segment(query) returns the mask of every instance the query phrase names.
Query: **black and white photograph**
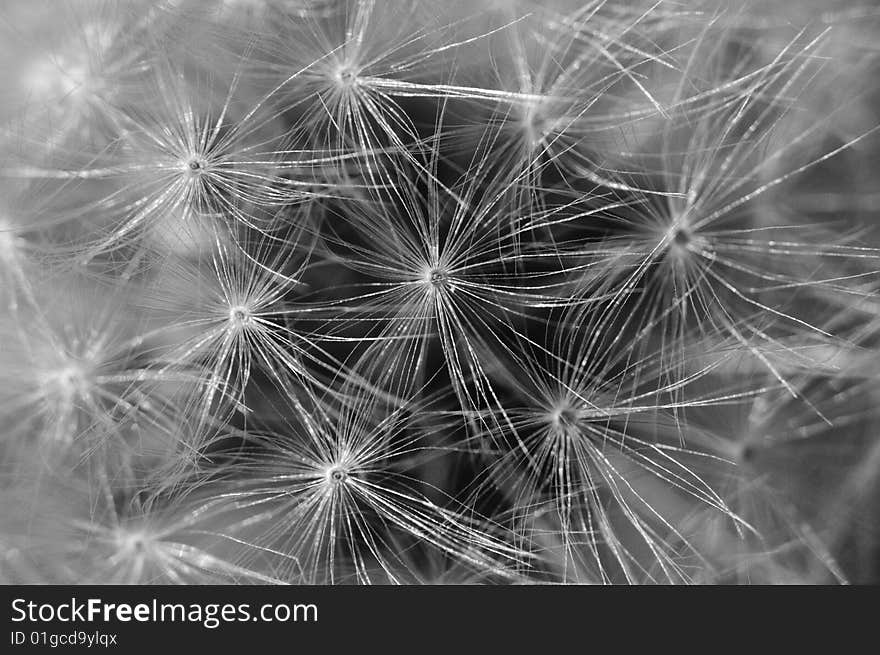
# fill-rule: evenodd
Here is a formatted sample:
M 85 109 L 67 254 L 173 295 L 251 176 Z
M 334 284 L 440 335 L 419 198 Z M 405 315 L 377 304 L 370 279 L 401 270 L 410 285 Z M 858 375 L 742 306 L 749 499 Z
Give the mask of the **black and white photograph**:
M 326 621 L 304 589 L 371 586 L 567 588 L 599 585 L 864 586 L 880 584 L 880 4 L 874 0 L 1 0 L 0 5 L 0 584 L 15 589 L 7 647 L 118 646 L 112 622 L 186 620 L 207 627 L 242 620 L 255 640 L 263 623 Z M 226 587 L 296 587 L 271 608 L 192 606 L 176 620 L 158 591 L 143 604 L 111 605 L 71 588 L 211 587 L 222 604 Z M 64 607 L 30 601 L 39 588 L 64 588 Z M 37 626 L 51 620 L 81 622 L 83 634 Z

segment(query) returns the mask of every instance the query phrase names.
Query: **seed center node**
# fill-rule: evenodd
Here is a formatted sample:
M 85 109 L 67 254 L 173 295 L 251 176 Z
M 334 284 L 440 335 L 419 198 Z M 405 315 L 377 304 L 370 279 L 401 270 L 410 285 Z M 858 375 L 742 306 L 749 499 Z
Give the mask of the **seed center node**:
M 350 475 L 347 470 L 341 466 L 334 466 L 327 470 L 326 478 L 331 485 L 336 486 L 345 483 Z
M 198 157 L 194 157 L 186 163 L 186 167 L 190 173 L 194 175 L 198 175 L 202 173 L 206 170 L 207 166 L 206 161 L 202 158 Z
M 439 267 L 434 267 L 427 270 L 424 275 L 424 280 L 433 290 L 438 291 L 448 288 L 450 285 L 450 277 L 449 273 L 445 268 Z
M 335 76 L 340 85 L 345 88 L 349 88 L 355 85 L 358 79 L 357 71 L 349 66 L 341 66 L 336 72 Z
M 673 237 L 673 243 L 677 246 L 683 248 L 687 247 L 690 243 L 692 239 L 691 233 L 687 230 L 683 228 L 679 228 L 674 231 Z
M 245 307 L 237 306 L 230 309 L 229 316 L 230 322 L 237 327 L 242 327 L 248 325 L 252 320 L 252 313 Z
M 562 433 L 568 433 L 576 429 L 580 419 L 579 413 L 577 409 L 569 405 L 566 405 L 555 408 L 550 415 L 552 426 Z

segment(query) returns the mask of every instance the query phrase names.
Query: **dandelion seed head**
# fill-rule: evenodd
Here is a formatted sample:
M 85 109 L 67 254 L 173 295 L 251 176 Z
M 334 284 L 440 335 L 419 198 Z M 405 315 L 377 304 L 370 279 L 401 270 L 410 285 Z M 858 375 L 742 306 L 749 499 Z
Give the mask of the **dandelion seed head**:
M 352 65 L 347 63 L 343 63 L 336 68 L 333 72 L 333 78 L 340 88 L 347 91 L 357 85 L 358 81 L 358 75 L 359 71 Z
M 741 448 L 739 449 L 738 458 L 741 463 L 749 464 L 755 461 L 757 454 L 757 447 L 753 444 L 743 444 Z
M 321 472 L 322 476 L 321 485 L 325 493 L 332 494 L 341 490 L 344 485 L 348 484 L 353 475 L 353 471 L 350 465 L 344 462 L 334 462 L 328 466 Z
M 333 465 L 327 469 L 326 476 L 327 482 L 334 487 L 345 483 L 349 477 L 349 471 L 344 466 L 338 465 Z
M 235 305 L 229 309 L 229 321 L 231 326 L 236 329 L 245 329 L 253 322 L 253 315 L 251 311 L 248 307 L 241 305 Z
M 71 361 L 62 365 L 61 368 L 48 371 L 43 375 L 43 383 L 51 395 L 65 402 L 71 402 L 77 398 L 82 398 L 88 396 L 89 382 L 89 377 L 86 367 L 80 362 Z
M 518 124 L 529 148 L 536 148 L 551 134 L 557 122 L 548 114 L 548 104 L 546 100 L 537 99 L 527 102 L 520 112 Z
M 135 557 L 144 557 L 149 552 L 152 540 L 144 529 L 131 529 L 124 527 L 120 527 L 115 530 L 113 537 L 113 542 L 117 552 L 124 556 Z
M 691 235 L 688 230 L 682 228 L 678 228 L 674 233 L 672 239 L 673 243 L 677 246 L 683 248 L 687 247 L 691 240 Z
M 569 435 L 577 432 L 581 416 L 579 410 L 566 400 L 562 400 L 551 409 L 548 414 L 548 420 L 551 426 L 556 433 L 562 435 Z
M 207 162 L 202 156 L 194 156 L 187 159 L 184 164 L 183 170 L 192 176 L 198 176 L 204 173 L 207 168 Z
M 698 247 L 703 240 L 698 237 L 689 226 L 677 222 L 664 234 L 663 238 L 666 245 L 666 254 L 676 260 L 681 260 L 688 257 L 694 247 Z
M 60 100 L 64 111 L 74 110 L 75 113 L 90 103 L 97 101 L 110 90 L 102 73 L 104 58 L 113 46 L 115 31 L 113 24 L 103 21 L 97 21 L 83 25 L 78 38 L 62 44 L 61 49 L 34 61 L 26 68 L 25 77 L 29 94 L 44 101 L 56 102 Z
M 422 280 L 432 292 L 436 293 L 452 289 L 451 277 L 448 270 L 442 266 L 427 267 L 423 273 Z

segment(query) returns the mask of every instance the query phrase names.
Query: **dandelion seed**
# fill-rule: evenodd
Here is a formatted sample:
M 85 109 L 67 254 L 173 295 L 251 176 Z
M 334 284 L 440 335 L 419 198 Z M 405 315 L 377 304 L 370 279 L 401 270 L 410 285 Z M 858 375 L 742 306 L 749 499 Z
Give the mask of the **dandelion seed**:
M 3 325 L 4 343 L 0 350 L 4 364 L 0 413 L 7 428 L 3 444 L 14 452 L 35 449 L 45 453 L 50 462 L 99 459 L 116 472 L 138 466 L 138 459 L 159 461 L 170 457 L 179 449 L 185 414 L 179 390 L 195 384 L 197 376 L 182 367 L 160 373 L 135 357 L 140 343 L 137 321 L 121 320 L 125 306 L 119 295 L 127 288 L 89 288 L 86 279 L 69 280 L 69 287 L 52 280 L 57 289 L 35 288 L 36 307 L 21 308 L 15 318 L 31 320 L 30 331 Z M 42 309 L 47 298 L 50 311 Z
M 510 364 L 482 355 L 502 402 L 492 410 L 498 417 L 480 424 L 498 427 L 480 436 L 493 444 L 486 471 L 493 485 L 507 493 L 520 520 L 524 540 L 540 523 L 543 542 L 556 552 L 557 574 L 566 580 L 608 582 L 620 577 L 634 583 L 642 578 L 684 581 L 691 576 L 682 565 L 682 554 L 669 546 L 671 536 L 692 557 L 705 561 L 714 556 L 709 548 L 679 531 L 679 520 L 689 502 L 706 506 L 705 513 L 715 512 L 736 527 L 739 521 L 701 471 L 715 456 L 685 442 L 670 412 L 750 398 L 748 391 L 720 393 L 713 399 L 673 400 L 682 392 L 681 383 L 665 385 L 661 400 L 651 387 L 666 378 L 659 356 L 642 361 L 615 361 L 591 351 L 590 339 L 557 332 L 554 352 L 526 342 L 509 352 Z M 620 533 L 631 528 L 651 555 L 639 559 L 630 550 L 633 540 L 622 541 Z M 645 391 L 625 388 L 636 377 Z M 697 375 L 684 386 L 698 385 L 702 375 Z
M 372 418 L 380 405 L 376 398 L 360 397 L 354 406 L 336 406 L 334 418 L 322 410 L 303 417 L 306 425 L 295 435 L 275 435 L 259 439 L 269 450 L 242 463 L 251 474 L 221 500 L 230 512 L 247 513 L 241 524 L 258 535 L 248 543 L 255 553 L 278 559 L 277 570 L 287 570 L 292 579 L 307 582 L 338 582 L 344 580 L 349 568 L 357 582 L 366 583 L 374 579 L 370 572 L 373 566 L 389 580 L 399 581 L 394 568 L 404 565 L 399 550 L 392 545 L 399 540 L 414 539 L 450 557 L 489 572 L 517 559 L 517 552 L 480 529 L 477 522 L 456 510 L 441 508 L 409 488 L 405 471 L 397 468 L 393 462 L 420 450 L 419 437 L 406 436 L 403 412 Z
M 334 466 L 328 469 L 327 477 L 330 484 L 334 486 L 345 483 L 348 478 L 348 472 L 343 468 L 338 466 Z
M 762 149 L 786 109 L 776 107 L 785 91 L 792 91 L 807 75 L 807 54 L 818 46 L 815 40 L 797 51 L 793 42 L 773 65 L 737 80 L 749 78 L 747 88 L 724 91 L 729 98 L 710 113 L 694 118 L 686 108 L 686 124 L 670 123 L 664 135 L 664 150 L 655 156 L 664 166 L 661 177 L 668 185 L 659 189 L 647 183 L 638 188 L 630 181 L 626 199 L 617 207 L 602 205 L 603 199 L 584 195 L 574 216 L 559 208 L 547 209 L 548 220 L 537 219 L 534 224 L 556 232 L 548 244 L 548 256 L 556 258 L 569 247 L 582 258 L 570 270 L 581 279 L 584 305 L 562 299 L 572 307 L 573 323 L 598 329 L 629 329 L 665 344 L 671 361 L 683 361 L 686 342 L 713 334 L 737 340 L 785 385 L 789 383 L 767 353 L 795 334 L 806 341 L 833 337 L 820 327 L 821 319 L 805 311 L 807 299 L 829 287 L 852 298 L 863 293 L 854 281 L 876 277 L 876 252 L 833 238 L 807 226 L 761 223 L 749 212 L 753 201 L 787 179 L 842 151 L 837 149 L 768 181 L 758 178 L 757 172 L 792 149 L 792 142 L 768 153 Z M 564 233 L 580 221 L 597 236 L 581 240 L 574 232 Z M 645 156 L 646 170 L 629 178 L 650 180 L 653 156 Z M 607 224 L 593 222 L 594 211 L 609 216 Z
M 140 75 L 150 64 L 152 47 L 168 29 L 164 13 L 133 2 L 123 6 L 101 2 L 97 3 L 61 3 L 51 9 L 52 17 L 19 16 L 6 18 L 5 36 L 10 46 L 18 47 L 25 54 L 15 59 L 22 64 L 10 73 L 14 92 L 10 93 L 2 112 L 14 107 L 20 115 L 24 130 L 19 133 L 34 147 L 49 155 L 56 148 L 79 147 L 101 137 L 113 121 L 114 113 L 121 102 L 132 97 Z M 34 14 L 48 11 L 48 6 L 44 6 Z M 32 24 L 36 20 L 41 20 L 39 27 Z

